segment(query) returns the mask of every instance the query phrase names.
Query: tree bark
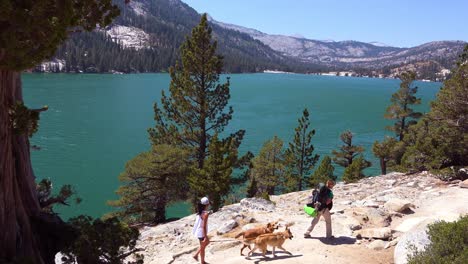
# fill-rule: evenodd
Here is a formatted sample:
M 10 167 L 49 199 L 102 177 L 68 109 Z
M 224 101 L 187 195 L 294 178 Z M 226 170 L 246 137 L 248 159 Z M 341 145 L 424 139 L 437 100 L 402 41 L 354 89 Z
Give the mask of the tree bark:
M 40 251 L 40 238 L 34 235 L 37 221 L 37 219 L 41 219 L 41 212 L 36 192 L 35 178 L 32 167 L 30 157 L 30 147 L 27 133 L 20 135 L 14 134 L 12 124 L 10 120 L 9 110 L 15 102 L 22 101 L 22 95 L 20 73 L 13 71 L 0 69 L 0 189 L 0 260 L 11 261 L 20 259 L 33 261 L 33 263 L 45 263 Z
M 382 175 L 385 175 L 386 173 L 386 162 L 384 158 L 380 158 L 380 162 L 381 170 Z

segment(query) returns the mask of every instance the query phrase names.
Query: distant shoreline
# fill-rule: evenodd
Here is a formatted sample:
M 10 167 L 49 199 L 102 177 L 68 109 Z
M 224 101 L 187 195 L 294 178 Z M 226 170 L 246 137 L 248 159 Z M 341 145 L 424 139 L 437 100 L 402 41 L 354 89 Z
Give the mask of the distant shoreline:
M 266 70 L 262 72 L 251 72 L 235 73 L 225 72 L 221 74 L 225 75 L 229 75 L 252 74 L 284 74 L 307 75 L 312 75 L 334 77 L 341 77 L 358 78 L 379 79 L 396 80 L 399 78 L 395 77 L 387 77 L 365 76 L 354 76 L 338 75 L 330 73 L 301 73 L 280 71 L 270 70 Z M 136 72 L 132 73 L 116 72 L 60 72 L 47 72 L 29 71 L 25 71 L 21 73 L 34 74 L 78 74 L 82 74 L 97 75 L 101 74 L 106 75 L 122 75 L 143 74 L 170 74 L 167 72 Z M 424 79 L 416 79 L 416 81 L 426 82 L 441 83 L 444 81 L 442 80 L 436 81 L 432 80 Z

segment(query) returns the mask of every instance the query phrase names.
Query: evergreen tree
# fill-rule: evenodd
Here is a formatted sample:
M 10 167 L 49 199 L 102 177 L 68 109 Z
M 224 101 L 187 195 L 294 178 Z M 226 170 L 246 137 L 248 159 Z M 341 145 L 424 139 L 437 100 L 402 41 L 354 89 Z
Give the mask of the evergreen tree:
M 394 126 L 386 128 L 391 131 L 394 131 L 399 140 L 399 141 L 403 141 L 404 135 L 408 130 L 408 127 L 415 124 L 422 115 L 420 112 L 416 112 L 409 106 L 413 105 L 417 105 L 421 103 L 421 99 L 416 97 L 415 95 L 417 92 L 418 87 L 411 85 L 416 78 L 416 74 L 413 72 L 405 72 L 400 75 L 401 85 L 400 83 L 400 88 L 397 92 L 392 95 L 391 101 L 392 103 L 386 110 L 385 118 L 390 119 L 396 120 Z
M 41 209 L 37 196 L 35 179 L 30 158 L 29 137 L 32 133 L 27 129 L 33 127 L 37 130 L 37 124 L 40 111 L 23 107 L 23 111 L 18 112 L 15 105 L 23 105 L 22 90 L 20 74 L 23 70 L 30 69 L 44 60 L 52 57 L 58 46 L 67 39 L 69 32 L 82 30 L 90 31 L 98 27 L 106 27 L 119 13 L 119 9 L 109 0 L 84 0 L 80 1 L 72 0 L 52 1 L 48 0 L 22 1 L 2 0 L 0 4 L 0 155 L 0 205 L 0 225 L 5 232 L 0 232 L 0 261 L 10 262 L 14 259 L 29 258 L 32 263 L 53 263 L 55 255 L 60 249 L 62 245 L 56 242 L 61 238 L 51 235 L 62 223 L 57 215 L 41 214 Z M 19 127 L 24 129 L 15 129 Z
M 366 177 L 362 172 L 365 168 L 369 167 L 368 161 L 366 161 L 362 155 L 359 155 L 345 170 L 342 179 L 344 182 L 349 183 L 356 182 L 365 177 Z
M 181 46 L 181 66 L 178 62 L 175 67 L 170 69 L 171 82 L 169 88 L 170 94 L 169 98 L 162 91 L 161 107 L 156 104 L 154 106 L 156 126 L 148 131 L 154 144 L 168 143 L 185 146 L 193 149 L 195 154 L 196 166 L 199 172 L 203 171 L 207 172 L 204 167 L 205 161 L 210 154 L 208 150 L 210 144 L 215 133 L 221 133 L 232 118 L 233 110 L 231 106 L 225 111 L 230 97 L 229 78 L 226 83 L 219 83 L 223 65 L 222 56 L 216 55 L 217 41 L 211 41 L 211 29 L 208 25 L 206 13 L 201 18 L 200 24 L 193 29 L 191 34 Z M 231 150 L 237 150 L 244 135 L 245 130 L 240 130 L 221 140 L 225 144 L 229 145 Z M 192 200 L 195 204 L 196 197 L 207 191 L 199 188 L 193 188 L 202 192 L 193 194 Z M 216 186 L 204 186 L 216 190 Z M 232 168 L 225 168 L 227 172 Z M 200 180 L 200 184 L 204 181 Z
M 468 74 L 468 45 L 467 45 L 459 60 L 451 78 L 445 82 L 436 99 L 431 104 L 431 111 L 415 125 L 410 128 L 408 134 L 404 139 L 404 148 L 401 160 L 401 166 L 406 169 L 417 170 L 442 169 L 451 166 L 466 166 L 468 163 L 468 114 L 467 106 L 468 98 L 468 82 L 466 77 Z
M 313 155 L 314 147 L 311 142 L 312 137 L 315 133 L 314 129 L 309 130 L 310 121 L 309 120 L 309 113 L 307 109 L 304 109 L 302 117 L 298 121 L 299 125 L 295 129 L 295 134 L 293 142 L 289 143 L 289 148 L 286 150 L 285 155 L 288 162 L 287 166 L 288 166 L 285 185 L 287 192 L 300 191 L 302 190 L 303 186 L 307 181 L 306 175 L 309 175 L 319 158 L 318 154 Z
M 236 164 L 237 160 L 237 146 L 234 139 L 231 138 L 229 141 L 219 141 L 216 133 L 212 138 L 208 148 L 209 154 L 202 169 L 195 168 L 190 175 L 188 179 L 191 191 L 194 197 L 204 195 L 209 197 L 212 209 L 216 211 L 223 205 L 225 197 L 229 193 L 231 185 L 231 175 Z
M 464 51 L 461 55 L 456 67 L 450 80 L 445 81 L 443 86 L 437 95 L 437 98 L 431 104 L 431 110 L 429 114 L 429 118 L 437 122 L 441 122 L 454 129 L 458 130 L 462 133 L 468 133 L 468 80 L 467 76 L 468 68 L 468 45 L 466 45 Z
M 333 160 L 333 162 L 345 168 L 346 168 L 352 164 L 354 158 L 364 152 L 364 148 L 361 146 L 357 146 L 352 144 L 353 135 L 351 131 L 348 130 L 343 132 L 340 136 L 341 141 L 345 144 L 340 147 L 340 151 L 337 151 L 333 150 L 332 153 L 334 155 Z M 371 166 L 370 162 L 366 161 L 368 165 L 367 167 Z
M 259 154 L 252 160 L 253 166 L 252 171 L 252 177 L 256 180 L 257 184 L 258 191 L 257 195 L 264 193 L 271 195 L 278 191 L 278 186 L 279 186 L 284 175 L 284 160 L 283 141 L 275 135 L 272 139 L 265 142 L 261 149 Z
M 385 137 L 385 139 L 381 142 L 375 141 L 372 147 L 372 150 L 375 156 L 379 158 L 381 170 L 381 172 L 383 175 L 387 173 L 387 163 L 395 157 L 395 147 L 397 143 L 396 139 L 392 137 Z
M 320 183 L 326 183 L 327 180 L 336 180 L 336 176 L 334 174 L 334 167 L 333 167 L 331 158 L 327 155 L 323 159 L 320 164 L 309 179 L 309 185 L 312 189 L 313 188 L 317 187 Z
M 257 182 L 254 176 L 252 175 L 249 180 L 249 184 L 248 184 L 246 193 L 246 197 L 249 198 L 255 197 L 258 191 Z
M 111 214 L 111 216 L 117 216 L 130 223 L 145 223 L 156 224 L 165 222 L 166 218 L 166 206 L 170 203 L 185 198 L 188 188 L 185 180 L 189 172 L 189 152 L 171 145 L 154 145 L 151 152 L 145 152 L 138 155 L 127 163 L 125 167 L 125 171 L 119 176 L 119 180 L 125 184 L 115 192 L 120 196 L 119 200 L 108 202 L 112 206 L 120 208 L 120 211 Z

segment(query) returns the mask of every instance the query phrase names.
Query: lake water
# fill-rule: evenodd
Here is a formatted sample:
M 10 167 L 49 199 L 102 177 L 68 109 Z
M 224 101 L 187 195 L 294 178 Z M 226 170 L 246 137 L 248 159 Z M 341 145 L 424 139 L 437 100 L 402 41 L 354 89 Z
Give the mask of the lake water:
M 113 209 L 106 205 L 106 201 L 116 199 L 115 191 L 119 185 L 118 177 L 127 161 L 139 153 L 149 149 L 147 129 L 153 126 L 153 103 L 160 100 L 161 91 L 168 89 L 170 78 L 168 74 L 141 74 L 119 75 L 84 74 L 22 74 L 26 105 L 33 108 L 48 104 L 49 110 L 41 114 L 40 130 L 32 139 L 32 144 L 40 146 L 41 150 L 32 152 L 33 167 L 38 178 L 50 178 L 56 187 L 66 184 L 73 184 L 83 200 L 81 204 L 68 207 L 59 207 L 58 211 L 66 218 L 80 214 L 87 214 L 97 217 Z M 381 140 L 385 134 L 390 134 L 384 128 L 393 122 L 382 118 L 391 96 L 399 87 L 399 80 L 286 74 L 240 74 L 231 76 L 231 104 L 234 109 L 234 116 L 228 127 L 227 132 L 245 128 L 246 134 L 241 147 L 242 152 L 249 150 L 256 154 L 265 141 L 277 135 L 287 143 L 293 136 L 297 121 L 305 107 L 309 109 L 312 128 L 317 129 L 313 141 L 317 154 L 328 155 L 340 145 L 339 134 L 348 128 L 355 133 L 354 143 L 366 147 L 365 157 L 373 162 L 373 166 L 364 172 L 368 175 L 378 175 L 380 171 L 377 159 L 371 154 L 371 146 L 375 140 Z M 418 94 L 422 99 L 422 104 L 416 108 L 424 112 L 428 111 L 431 102 L 442 84 L 415 82 L 419 89 Z M 187 206 L 177 204 L 169 207 L 168 214 L 171 218 L 188 214 Z M 337 176 L 342 173 L 342 168 L 336 167 Z

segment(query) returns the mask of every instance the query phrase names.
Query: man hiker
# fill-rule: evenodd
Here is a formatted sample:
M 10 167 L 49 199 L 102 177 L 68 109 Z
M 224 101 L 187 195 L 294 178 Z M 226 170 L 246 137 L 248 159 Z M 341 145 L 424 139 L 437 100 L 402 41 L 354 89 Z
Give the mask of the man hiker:
M 320 217 L 323 216 L 325 220 L 326 224 L 326 238 L 333 238 L 332 233 L 331 218 L 330 211 L 333 205 L 332 198 L 333 200 L 333 194 L 332 189 L 336 183 L 332 180 L 327 180 L 326 185 L 321 187 L 318 196 L 318 202 L 314 205 L 319 214 L 315 217 L 312 221 L 310 226 L 304 234 L 304 238 L 311 238 L 310 234 L 316 225 L 319 221 Z

